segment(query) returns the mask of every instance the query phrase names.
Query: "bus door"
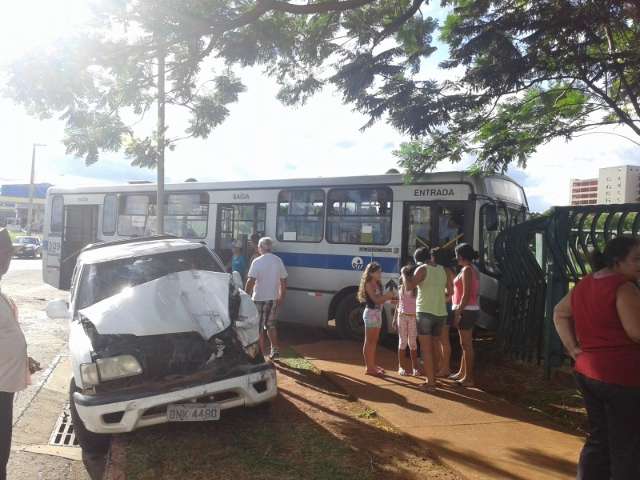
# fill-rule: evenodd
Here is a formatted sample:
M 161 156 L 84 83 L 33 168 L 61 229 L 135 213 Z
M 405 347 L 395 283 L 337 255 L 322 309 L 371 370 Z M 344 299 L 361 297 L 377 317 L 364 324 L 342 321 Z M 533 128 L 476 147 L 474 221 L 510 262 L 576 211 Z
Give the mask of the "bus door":
M 402 259 L 404 265 L 410 261 L 416 249 L 423 247 L 439 247 L 451 252 L 451 261 L 453 261 L 455 246 L 460 243 L 467 242 L 472 244 L 473 214 L 473 203 L 464 201 L 436 202 L 406 202 L 404 206 L 403 237 Z
M 248 244 L 251 236 L 255 234 L 261 237 L 265 235 L 266 229 L 266 203 L 258 203 L 256 204 L 221 204 L 218 208 L 215 250 L 221 258 L 226 264 L 231 260 L 232 255 L 232 251 L 234 244 L 240 245 L 248 259 L 252 256 Z
M 403 220 L 403 236 L 401 257 L 403 266 L 411 262 L 414 252 L 419 248 L 433 246 L 434 242 L 435 226 L 435 206 L 431 203 L 423 203 L 407 202 L 404 205 Z
M 99 207 L 96 205 L 71 205 L 64 207 L 64 222 L 61 252 L 60 279 L 60 288 L 67 291 L 70 287 L 70 283 L 77 258 L 81 250 L 88 244 L 95 243 L 97 239 L 98 223 L 98 211 Z

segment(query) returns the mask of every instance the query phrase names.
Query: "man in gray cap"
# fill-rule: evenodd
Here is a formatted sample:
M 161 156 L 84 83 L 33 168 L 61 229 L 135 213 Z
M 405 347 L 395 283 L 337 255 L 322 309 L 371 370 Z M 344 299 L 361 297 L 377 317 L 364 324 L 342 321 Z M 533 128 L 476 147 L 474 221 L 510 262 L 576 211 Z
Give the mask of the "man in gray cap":
M 12 432 L 13 400 L 15 393 L 26 388 L 30 379 L 30 374 L 38 370 L 39 365 L 27 356 L 27 350 L 26 341 L 17 319 L 17 310 L 14 302 L 0 292 L 0 480 L 6 480 L 6 469 L 10 453 Z M 0 229 L 0 278 L 7 272 L 12 258 L 13 250 L 11 239 L 6 229 Z

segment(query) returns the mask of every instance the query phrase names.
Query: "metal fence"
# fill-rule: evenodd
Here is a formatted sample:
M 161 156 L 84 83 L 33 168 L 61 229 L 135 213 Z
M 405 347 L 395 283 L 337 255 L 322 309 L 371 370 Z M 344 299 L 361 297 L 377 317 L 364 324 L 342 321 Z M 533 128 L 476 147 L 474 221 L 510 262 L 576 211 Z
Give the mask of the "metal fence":
M 552 368 L 561 365 L 566 358 L 561 344 L 553 326 L 553 308 L 575 283 L 592 271 L 590 259 L 594 250 L 601 251 L 608 240 L 621 235 L 640 236 L 640 203 L 616 205 L 600 205 L 573 207 L 556 207 L 547 215 L 534 218 L 503 231 L 496 239 L 495 250 L 501 275 L 498 339 L 503 350 L 515 358 L 525 361 L 543 363 L 548 375 Z

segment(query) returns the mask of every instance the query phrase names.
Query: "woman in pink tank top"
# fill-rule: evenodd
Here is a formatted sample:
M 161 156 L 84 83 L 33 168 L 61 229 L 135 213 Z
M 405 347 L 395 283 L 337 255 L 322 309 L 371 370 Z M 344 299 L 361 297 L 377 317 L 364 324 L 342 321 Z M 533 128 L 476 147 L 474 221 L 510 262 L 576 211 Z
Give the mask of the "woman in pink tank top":
M 472 262 L 477 258 L 477 254 L 469 244 L 463 243 L 456 247 L 456 258 L 461 270 L 454 280 L 452 303 L 454 319 L 453 324 L 459 331 L 460 343 L 462 350 L 462 357 L 459 371 L 449 377 L 457 382 L 460 386 L 474 387 L 474 369 L 473 328 L 478 318 L 480 309 L 478 300 L 479 294 L 479 274 Z

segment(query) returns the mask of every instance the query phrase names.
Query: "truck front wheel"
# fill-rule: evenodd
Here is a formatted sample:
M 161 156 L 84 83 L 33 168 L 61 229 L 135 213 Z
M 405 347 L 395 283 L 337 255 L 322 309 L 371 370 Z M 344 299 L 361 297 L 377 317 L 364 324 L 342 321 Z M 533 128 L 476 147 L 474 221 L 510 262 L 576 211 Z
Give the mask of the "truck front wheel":
M 87 430 L 82 420 L 78 414 L 73 397 L 73 395 L 78 389 L 75 384 L 75 380 L 72 379 L 70 384 L 69 395 L 70 410 L 74 433 L 80 446 L 85 453 L 102 454 L 106 453 L 110 446 L 111 435 L 105 434 L 98 434 Z

